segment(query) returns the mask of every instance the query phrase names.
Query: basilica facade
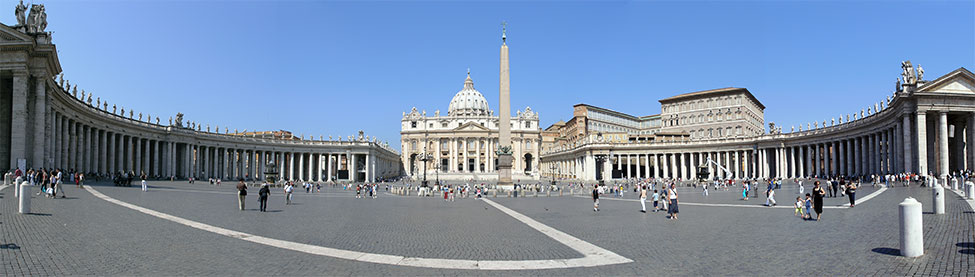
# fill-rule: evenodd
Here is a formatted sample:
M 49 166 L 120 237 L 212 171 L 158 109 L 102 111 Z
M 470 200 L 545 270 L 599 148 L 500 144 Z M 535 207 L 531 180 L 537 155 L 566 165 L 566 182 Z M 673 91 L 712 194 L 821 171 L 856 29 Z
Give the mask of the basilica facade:
M 437 178 L 443 180 L 497 180 L 497 155 L 499 128 L 499 116 L 494 114 L 484 96 L 474 88 L 474 84 L 469 72 L 462 89 L 454 96 L 449 105 L 445 116 L 438 109 L 431 117 L 424 111 L 418 111 L 415 107 L 409 112 L 404 112 L 401 122 L 402 161 L 407 175 L 416 180 L 423 180 L 424 176 L 429 180 Z M 512 152 L 514 157 L 512 175 L 515 180 L 534 180 L 540 178 L 538 161 L 541 143 L 541 132 L 537 113 L 527 107 L 522 111 L 518 111 L 511 119 Z

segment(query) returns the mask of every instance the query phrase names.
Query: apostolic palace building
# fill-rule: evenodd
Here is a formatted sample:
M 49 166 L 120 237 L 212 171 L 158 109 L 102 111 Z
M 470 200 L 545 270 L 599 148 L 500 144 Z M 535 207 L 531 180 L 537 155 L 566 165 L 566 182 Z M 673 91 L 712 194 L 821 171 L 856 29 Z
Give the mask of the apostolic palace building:
M 45 31 L 47 23 L 43 5 L 33 4 L 30 9 L 30 16 L 23 16 L 18 12 L 18 24 L 11 26 L 0 24 L 0 170 L 54 168 L 91 174 L 107 174 L 123 172 L 143 173 L 160 178 L 221 178 L 225 179 L 250 178 L 263 179 L 271 164 L 284 180 L 327 181 L 369 181 L 402 175 L 398 152 L 384 143 L 360 133 L 356 136 L 332 139 L 283 136 L 281 132 L 262 132 L 242 133 L 204 124 L 184 121 L 181 114 L 172 117 L 144 115 L 126 108 L 120 103 L 111 103 L 82 90 L 61 77 L 62 69 L 51 33 Z
M 975 75 L 963 67 L 931 80 L 923 79 L 923 69 L 907 61 L 902 63 L 903 72 L 894 91 L 880 101 L 860 111 L 786 130 L 769 122 L 768 132 L 764 127 L 763 105 L 745 88 L 726 88 L 688 93 L 660 100 L 662 110 L 660 114 L 640 117 L 582 104 L 576 106 L 571 120 L 554 124 L 543 132 L 544 143 L 541 161 L 545 176 L 591 181 L 633 178 L 677 178 L 686 180 L 696 178 L 697 167 L 708 166 L 710 177 L 725 178 L 790 178 L 802 176 L 860 176 L 907 172 L 944 176 L 950 172 L 975 168 Z

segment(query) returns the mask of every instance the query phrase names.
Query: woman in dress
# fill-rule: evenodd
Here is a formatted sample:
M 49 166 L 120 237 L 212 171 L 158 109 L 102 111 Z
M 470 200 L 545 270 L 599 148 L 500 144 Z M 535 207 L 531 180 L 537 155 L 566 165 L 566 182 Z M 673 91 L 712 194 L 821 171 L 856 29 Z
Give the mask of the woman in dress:
M 670 218 L 675 220 L 678 219 L 678 215 L 679 211 L 678 206 L 678 195 L 675 187 L 674 184 L 671 184 L 668 193 L 668 197 L 670 202 L 669 207 Z
M 855 205 L 855 195 L 857 187 L 857 186 L 858 185 L 851 181 L 846 186 L 846 193 L 849 197 L 850 207 L 854 207 Z
M 820 182 L 816 181 L 814 184 L 813 193 L 814 199 L 813 197 L 814 210 L 817 214 L 817 221 L 819 221 L 821 217 L 823 210 L 823 199 L 827 192 L 820 186 Z

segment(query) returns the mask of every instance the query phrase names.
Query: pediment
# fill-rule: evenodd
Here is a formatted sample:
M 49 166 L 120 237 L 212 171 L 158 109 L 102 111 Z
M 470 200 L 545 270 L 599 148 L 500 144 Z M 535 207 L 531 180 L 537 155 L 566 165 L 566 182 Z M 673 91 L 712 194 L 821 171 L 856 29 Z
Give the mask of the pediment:
M 482 125 L 475 122 L 470 122 L 463 124 L 453 129 L 455 131 L 488 131 L 491 130 L 487 128 Z
M 975 74 L 964 68 L 960 68 L 954 71 L 924 85 L 923 87 L 919 88 L 919 92 L 932 93 L 970 94 L 971 95 L 975 95 Z
M 11 43 L 32 43 L 33 39 L 28 35 L 8 26 L 0 24 L 0 43 L 4 44 Z

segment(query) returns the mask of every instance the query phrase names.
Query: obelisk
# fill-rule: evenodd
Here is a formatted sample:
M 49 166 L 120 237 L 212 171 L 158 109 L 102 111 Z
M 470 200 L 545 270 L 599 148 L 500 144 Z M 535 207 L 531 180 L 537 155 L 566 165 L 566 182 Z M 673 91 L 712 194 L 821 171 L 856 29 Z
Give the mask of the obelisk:
M 512 159 L 510 111 L 510 85 L 509 72 L 508 49 L 506 45 L 506 24 L 502 22 L 502 44 L 500 54 L 500 78 L 499 91 L 500 99 L 499 144 L 497 152 L 498 156 L 498 186 L 503 189 L 513 189 L 512 176 Z

